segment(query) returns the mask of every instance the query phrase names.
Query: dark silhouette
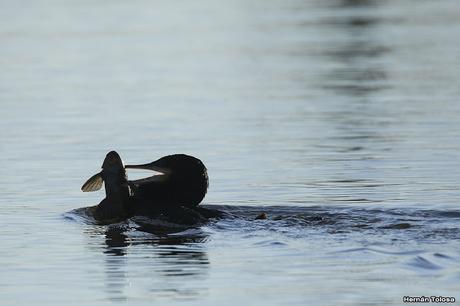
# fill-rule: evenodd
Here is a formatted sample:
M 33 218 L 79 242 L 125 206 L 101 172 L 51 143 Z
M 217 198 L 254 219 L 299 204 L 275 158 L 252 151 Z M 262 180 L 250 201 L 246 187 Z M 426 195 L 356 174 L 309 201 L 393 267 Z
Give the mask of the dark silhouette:
M 94 217 L 98 222 L 106 224 L 119 222 L 133 216 L 144 216 L 172 223 L 188 225 L 200 224 L 211 218 L 218 217 L 222 214 L 218 211 L 198 206 L 206 194 L 208 185 L 208 178 L 206 168 L 200 160 L 191 156 L 180 154 L 167 156 L 148 164 L 140 165 L 127 165 L 126 168 L 140 168 L 160 172 L 161 174 L 140 180 L 128 181 L 125 168 L 121 159 L 117 152 L 112 151 L 107 154 L 102 166 L 102 171 L 92 176 L 82 187 L 82 191 L 94 191 L 102 188 L 102 182 L 105 182 L 106 198 L 98 205 L 87 209 L 88 214 Z

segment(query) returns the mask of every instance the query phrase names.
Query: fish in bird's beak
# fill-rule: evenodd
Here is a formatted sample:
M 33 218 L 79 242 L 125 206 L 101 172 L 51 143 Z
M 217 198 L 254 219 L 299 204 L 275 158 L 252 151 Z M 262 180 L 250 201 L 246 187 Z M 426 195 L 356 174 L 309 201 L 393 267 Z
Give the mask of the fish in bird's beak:
M 114 223 L 127 218 L 130 214 L 129 201 L 130 193 L 130 188 L 127 180 L 126 171 L 123 163 L 117 152 L 111 151 L 106 156 L 102 165 L 102 171 L 92 176 L 82 187 L 83 192 L 99 190 L 104 182 L 106 196 L 99 204 L 91 209 L 91 213 L 94 219 L 105 224 Z
M 102 187 L 104 179 L 109 177 L 116 176 L 125 175 L 125 172 L 123 162 L 120 157 L 118 153 L 114 151 L 110 151 L 106 156 L 103 163 L 102 167 L 102 171 L 94 175 L 85 182 L 81 188 L 82 192 L 90 192 L 99 190 Z

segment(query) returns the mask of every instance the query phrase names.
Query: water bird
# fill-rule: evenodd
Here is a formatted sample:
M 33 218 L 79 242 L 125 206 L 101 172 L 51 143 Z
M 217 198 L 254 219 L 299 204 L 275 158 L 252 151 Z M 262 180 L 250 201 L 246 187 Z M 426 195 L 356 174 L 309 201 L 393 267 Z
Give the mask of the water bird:
M 124 165 L 118 153 L 112 151 L 107 154 L 102 167 L 102 171 L 94 175 L 84 183 L 81 189 L 85 192 L 99 190 L 105 181 L 106 198 L 91 211 L 94 218 L 99 221 L 111 223 L 112 220 L 116 222 L 134 216 L 147 216 L 153 218 L 166 218 L 172 222 L 178 223 L 193 224 L 205 221 L 209 218 L 222 216 L 219 211 L 198 206 L 205 196 L 209 184 L 206 167 L 199 159 L 185 154 L 176 154 L 163 157 L 151 163 L 136 165 Z M 128 181 L 126 173 L 127 168 L 136 169 L 146 169 L 160 173 L 144 179 Z
M 198 206 L 206 195 L 209 184 L 207 170 L 202 161 L 195 157 L 183 154 L 176 154 L 165 156 L 148 164 L 128 165 L 125 166 L 126 169 L 139 169 L 155 171 L 160 174 L 143 179 L 128 181 L 136 197 L 153 200 L 167 206 L 181 206 L 193 208 Z

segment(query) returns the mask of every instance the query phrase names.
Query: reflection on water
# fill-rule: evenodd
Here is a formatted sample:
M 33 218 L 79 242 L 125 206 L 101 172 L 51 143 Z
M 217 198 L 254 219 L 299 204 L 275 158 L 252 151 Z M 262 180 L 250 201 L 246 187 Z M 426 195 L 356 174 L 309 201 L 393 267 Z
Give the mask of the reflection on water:
M 206 276 L 210 263 L 204 248 L 200 244 L 205 243 L 207 239 L 203 231 L 196 229 L 190 229 L 183 232 L 169 232 L 168 234 L 155 232 L 151 233 L 145 231 L 145 224 L 137 224 L 132 228 L 126 224 L 107 226 L 103 233 L 100 227 L 90 228 L 87 232 L 92 239 L 98 239 L 102 234 L 105 238 L 105 246 L 101 246 L 101 250 L 105 255 L 105 290 L 109 299 L 113 301 L 125 301 L 129 299 L 125 289 L 132 284 L 131 279 L 136 276 L 130 274 L 126 266 L 130 264 L 130 260 L 125 257 L 131 252 L 148 247 L 149 251 L 141 261 L 146 270 L 141 272 L 149 275 L 152 280 L 151 286 L 148 290 L 153 294 L 161 296 L 172 296 L 176 298 L 197 298 L 205 292 L 203 287 L 178 286 L 177 282 L 186 283 L 188 279 L 195 281 Z M 159 287 L 155 279 L 162 280 Z
M 391 47 L 379 38 L 382 31 L 381 24 L 387 22 L 376 13 L 385 2 L 367 1 L 341 1 L 334 8 L 338 13 L 333 17 L 329 17 L 322 20 L 321 24 L 332 29 L 340 39 L 325 41 L 323 56 L 327 58 L 328 62 L 334 63 L 322 77 L 321 82 L 323 88 L 338 100 L 343 100 L 324 118 L 334 129 L 334 134 L 330 136 L 337 149 L 337 154 L 329 159 L 336 164 L 336 172 L 348 173 L 330 180 L 333 184 L 347 189 L 355 187 L 360 189 L 360 194 L 352 194 L 336 198 L 337 202 L 372 203 L 383 202 L 373 194 L 376 189 L 388 186 L 390 183 L 380 183 L 379 177 L 385 176 L 378 167 L 385 160 L 381 157 L 382 151 L 386 152 L 394 146 L 397 139 L 388 134 L 387 128 L 391 121 L 387 110 L 374 98 L 387 88 L 387 73 L 384 67 L 384 57 L 391 56 Z M 361 170 L 351 172 L 347 171 L 351 166 Z M 379 150 L 374 149 L 379 145 Z
M 105 238 L 106 236 L 105 242 L 107 246 L 107 250 L 104 252 L 107 254 L 117 256 L 122 256 L 126 254 L 126 247 L 130 245 L 127 241 L 127 237 L 124 233 L 123 234 L 124 230 L 123 228 L 115 227 L 110 227 L 106 230 L 105 234 Z
M 329 57 L 333 62 L 337 62 L 337 66 L 328 73 L 326 73 L 323 81 L 325 89 L 331 90 L 338 95 L 344 95 L 353 97 L 362 104 L 367 103 L 373 103 L 370 101 L 362 101 L 364 97 L 377 92 L 386 88 L 385 82 L 386 74 L 380 59 L 383 55 L 388 56 L 387 52 L 391 52 L 391 48 L 379 40 L 381 29 L 379 25 L 382 21 L 379 16 L 372 15 L 372 12 L 379 10 L 378 6 L 384 4 L 373 1 L 341 1 L 341 5 L 336 8 L 340 10 L 364 6 L 369 6 L 370 14 L 363 15 L 363 11 L 352 11 L 344 16 L 338 15 L 334 18 L 325 19 L 322 24 L 340 32 L 339 36 L 344 39 L 330 42 L 322 49 L 327 50 L 324 55 Z
M 124 293 L 124 289 L 129 283 L 127 274 L 124 268 L 126 264 L 126 259 L 121 257 L 122 256 L 126 255 L 126 247 L 130 245 L 126 242 L 127 236 L 123 233 L 123 229 L 114 227 L 109 227 L 105 233 L 106 238 L 105 240 L 107 247 L 104 253 L 112 256 L 107 256 L 105 265 L 106 273 L 106 291 L 110 300 L 115 301 L 125 301 L 127 298 Z
M 212 290 L 213 277 L 210 272 L 217 269 L 226 278 L 229 253 L 241 259 L 231 263 L 230 268 L 247 261 L 251 268 L 275 281 L 283 275 L 267 275 L 266 268 L 258 265 L 262 262 L 273 259 L 283 269 L 290 267 L 277 256 L 292 258 L 301 257 L 303 266 L 311 259 L 330 262 L 333 272 L 338 262 L 344 261 L 359 268 L 363 261 L 369 262 L 369 273 L 378 277 L 379 285 L 385 284 L 391 276 L 384 273 L 377 267 L 383 264 L 391 266 L 391 270 L 409 269 L 421 274 L 432 273 L 455 275 L 460 258 L 460 253 L 454 248 L 436 248 L 424 249 L 423 244 L 448 245 L 460 239 L 459 221 L 460 212 L 455 210 L 447 211 L 403 209 L 371 209 L 347 207 L 293 207 L 279 206 L 275 207 L 233 206 L 220 206 L 212 208 L 227 212 L 227 218 L 209 223 L 205 229 L 190 228 L 182 231 L 153 233 L 141 231 L 144 227 L 136 222 L 136 217 L 123 223 L 102 227 L 89 226 L 87 233 L 92 245 L 104 255 L 105 267 L 104 289 L 109 300 L 114 302 L 131 300 L 133 294 L 131 289 L 139 286 L 153 298 L 166 298 L 192 300 L 204 299 Z M 300 271 L 317 273 L 325 267 L 306 266 Z M 239 244 L 232 251 L 224 244 L 233 239 L 237 239 Z M 260 210 L 268 214 L 268 220 L 254 220 Z M 308 243 L 310 255 L 306 255 L 303 249 L 298 249 L 305 239 Z M 218 256 L 211 262 L 207 249 L 217 251 Z M 67 214 L 67 218 L 80 218 L 76 210 Z M 410 248 L 397 248 L 398 245 L 410 245 Z M 209 236 L 214 237 L 217 241 L 210 241 Z M 143 279 L 144 283 L 138 284 L 139 279 Z

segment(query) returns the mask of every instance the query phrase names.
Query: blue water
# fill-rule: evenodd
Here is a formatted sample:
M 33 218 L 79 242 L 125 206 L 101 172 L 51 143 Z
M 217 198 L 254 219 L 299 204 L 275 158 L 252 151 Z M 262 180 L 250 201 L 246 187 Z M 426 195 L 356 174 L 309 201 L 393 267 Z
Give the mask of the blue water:
M 460 102 L 460 42 L 460 11 L 457 1 L 296 1 L 167 2 L 165 1 L 54 1 L 0 2 L 0 166 L 3 174 L 0 178 L 0 299 L 2 305 L 175 305 L 340 305 L 401 305 L 403 296 L 440 295 L 460 298 L 460 188 Z M 106 153 L 116 149 L 127 163 L 145 163 L 174 152 L 197 156 L 207 165 L 211 186 L 203 203 L 226 211 L 233 216 L 198 227 L 156 235 L 142 230 L 142 222 L 135 219 L 109 226 L 96 226 L 72 209 L 99 204 L 105 193 L 81 193 L 80 188 L 86 179 L 99 170 Z M 253 220 L 264 211 L 268 220 Z M 143 173 L 128 172 L 132 178 Z

